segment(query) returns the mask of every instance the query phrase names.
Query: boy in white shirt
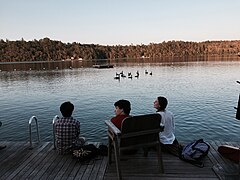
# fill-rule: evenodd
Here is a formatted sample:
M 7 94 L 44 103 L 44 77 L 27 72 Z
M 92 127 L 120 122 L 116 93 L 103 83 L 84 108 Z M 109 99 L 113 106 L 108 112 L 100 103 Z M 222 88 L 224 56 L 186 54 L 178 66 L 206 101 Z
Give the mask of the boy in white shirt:
M 159 134 L 160 141 L 163 151 L 166 151 L 176 156 L 179 156 L 179 154 L 181 151 L 180 149 L 181 147 L 178 142 L 174 134 L 175 132 L 175 125 L 174 118 L 172 112 L 171 112 L 167 110 L 166 109 L 168 102 L 166 98 L 161 96 L 159 96 L 154 102 L 154 108 L 157 109 L 157 114 L 158 112 L 161 116 L 162 117 L 161 122 L 161 126 L 164 126 L 164 131 Z

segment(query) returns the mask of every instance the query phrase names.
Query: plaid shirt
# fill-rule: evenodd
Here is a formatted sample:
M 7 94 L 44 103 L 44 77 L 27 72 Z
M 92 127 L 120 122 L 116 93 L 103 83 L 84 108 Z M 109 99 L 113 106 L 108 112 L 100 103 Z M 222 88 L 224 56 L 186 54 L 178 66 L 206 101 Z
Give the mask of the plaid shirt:
M 65 154 L 69 152 L 75 145 L 79 137 L 80 131 L 80 122 L 72 117 L 69 118 L 63 117 L 62 118 L 56 121 L 55 124 L 55 128 L 56 146 L 59 153 L 60 154 Z

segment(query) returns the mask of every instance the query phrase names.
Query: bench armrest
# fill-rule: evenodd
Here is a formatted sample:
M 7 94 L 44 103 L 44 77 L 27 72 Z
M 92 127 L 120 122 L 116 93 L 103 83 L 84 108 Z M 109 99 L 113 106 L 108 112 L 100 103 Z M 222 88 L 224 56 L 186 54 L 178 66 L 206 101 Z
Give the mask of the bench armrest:
M 108 127 L 108 130 L 112 132 L 113 133 L 118 136 L 121 135 L 121 131 L 109 120 L 106 120 L 105 123 Z

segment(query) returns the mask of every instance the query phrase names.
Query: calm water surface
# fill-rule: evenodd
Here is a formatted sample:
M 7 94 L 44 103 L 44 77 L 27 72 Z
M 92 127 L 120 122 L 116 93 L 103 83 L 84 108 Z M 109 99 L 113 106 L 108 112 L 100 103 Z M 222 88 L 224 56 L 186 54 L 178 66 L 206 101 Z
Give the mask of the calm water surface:
M 240 87 L 235 81 L 240 79 L 240 62 L 234 61 L 222 62 L 218 61 L 206 62 L 163 64 L 147 64 L 118 66 L 111 69 L 103 69 L 85 68 L 61 70 L 37 71 L 22 71 L 0 72 L 0 120 L 4 123 L 0 130 L 0 141 L 6 140 L 13 141 L 27 141 L 29 137 L 28 132 L 28 122 L 31 116 L 36 115 L 39 121 L 41 141 L 47 141 L 52 140 L 52 120 L 55 115 L 60 115 L 59 108 L 60 104 L 65 101 L 71 101 L 75 106 L 75 110 L 73 116 L 81 121 L 81 132 L 89 141 L 99 141 L 106 142 L 107 138 L 106 127 L 103 121 L 111 118 L 114 114 L 114 108 L 113 103 L 120 99 L 127 99 L 131 101 L 132 105 L 131 115 L 137 115 L 149 113 L 154 113 L 153 102 L 157 96 L 161 95 L 167 97 L 169 101 L 168 109 L 174 113 L 176 125 L 176 135 L 180 141 L 189 141 L 195 139 L 202 138 L 209 140 L 240 141 L 240 121 L 235 119 L 235 111 L 234 107 L 237 103 Z M 141 77 L 132 79 L 124 78 L 119 81 L 114 79 L 115 74 L 121 72 L 122 71 L 126 74 L 131 71 L 134 75 L 138 70 Z M 145 70 L 152 71 L 153 76 L 144 74 Z M 35 125 L 33 125 L 33 130 L 35 134 Z

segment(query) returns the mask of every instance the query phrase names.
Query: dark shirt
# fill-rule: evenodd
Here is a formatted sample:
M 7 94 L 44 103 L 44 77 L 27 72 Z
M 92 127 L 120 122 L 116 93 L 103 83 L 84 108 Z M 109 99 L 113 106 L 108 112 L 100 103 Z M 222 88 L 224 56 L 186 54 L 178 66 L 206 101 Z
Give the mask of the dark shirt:
M 121 125 L 123 120 L 127 117 L 129 117 L 129 115 L 120 115 L 113 117 L 111 120 L 111 121 L 120 131 L 121 129 Z
M 60 154 L 66 154 L 70 150 L 76 145 L 77 138 L 79 137 L 80 131 L 80 122 L 72 117 L 67 117 L 69 118 L 63 117 L 62 118 L 56 121 L 55 124 L 55 128 L 56 146 L 59 153 Z

